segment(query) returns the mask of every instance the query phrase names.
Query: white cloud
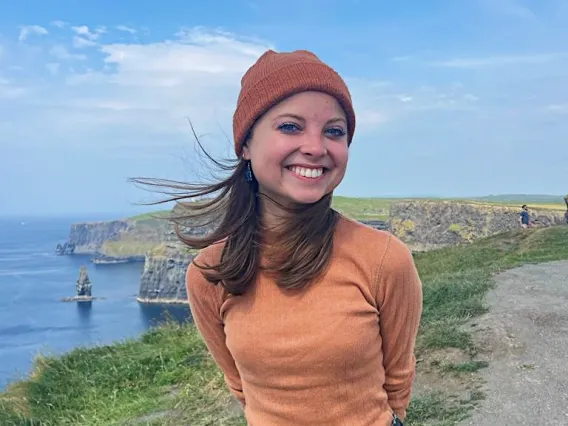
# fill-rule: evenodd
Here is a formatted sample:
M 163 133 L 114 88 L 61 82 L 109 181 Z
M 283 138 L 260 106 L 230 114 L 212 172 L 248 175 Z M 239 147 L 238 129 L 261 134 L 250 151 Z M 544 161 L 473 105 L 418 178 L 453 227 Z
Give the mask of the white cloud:
M 231 134 L 231 116 L 234 109 L 242 75 L 266 49 L 278 50 L 268 41 L 242 37 L 223 31 L 208 31 L 203 28 L 183 29 L 173 39 L 151 43 L 132 42 L 124 43 L 104 43 L 103 28 L 95 30 L 83 25 L 73 27 L 74 36 L 97 44 L 96 55 L 79 54 L 64 45 L 53 45 L 49 51 L 51 58 L 45 58 L 40 66 L 51 81 L 20 104 L 22 115 L 33 116 L 34 126 L 26 124 L 29 133 L 38 128 L 35 140 L 44 141 L 46 131 L 52 136 L 52 144 L 91 144 L 101 151 L 120 142 L 122 146 L 192 143 L 187 118 L 191 119 L 198 132 L 210 134 L 208 141 L 225 140 L 223 133 Z M 405 123 L 409 116 L 433 112 L 446 113 L 463 111 L 467 114 L 487 107 L 492 91 L 451 80 L 428 85 L 428 80 L 401 80 L 394 74 L 386 78 L 364 79 L 350 78 L 342 72 L 352 93 L 358 117 L 358 134 L 400 121 Z M 476 59 L 462 59 L 460 66 L 485 66 L 497 57 Z M 5 91 L 3 96 L 24 96 L 28 91 Z M 506 62 L 528 60 L 526 56 L 512 56 Z M 557 58 L 551 54 L 538 56 L 539 61 Z M 34 136 L 30 133 L 26 138 L 33 144 Z M 87 46 L 76 41 L 75 48 Z
M 73 38 L 73 46 L 80 49 L 82 48 L 96 46 L 100 35 L 108 32 L 105 26 L 98 27 L 95 31 L 91 31 L 88 26 L 84 25 L 81 26 L 75 26 L 71 27 L 73 31 L 77 34 Z
M 19 38 L 18 36 L 19 41 L 25 41 L 28 37 L 29 36 L 33 34 L 38 35 L 45 35 L 49 34 L 47 30 L 43 27 L 38 25 L 29 25 L 25 26 L 21 26 L 20 29 Z
M 87 59 L 86 55 L 80 54 L 74 54 L 69 52 L 64 46 L 60 45 L 54 45 L 50 50 L 50 54 L 54 56 L 59 59 L 67 60 L 68 59 L 85 60 Z
M 176 39 L 147 44 L 135 43 L 122 43 L 100 44 L 98 50 L 103 56 L 101 64 L 92 63 L 87 55 L 79 55 L 60 45 L 51 48 L 51 55 L 61 60 L 83 59 L 76 70 L 66 68 L 52 60 L 46 65 L 51 73 L 63 77 L 64 84 L 52 86 L 54 91 L 28 101 L 41 111 L 37 119 L 43 123 L 36 128 L 50 128 L 50 134 L 62 136 L 52 143 L 83 140 L 86 145 L 95 138 L 99 147 L 113 145 L 119 137 L 122 144 L 159 143 L 176 143 L 182 140 L 190 144 L 192 140 L 186 119 L 190 118 L 199 134 L 207 133 L 206 142 L 226 141 L 225 133 L 231 135 L 231 120 L 243 74 L 266 49 L 277 49 L 269 42 L 253 38 L 247 38 L 221 31 L 208 31 L 202 28 L 180 30 Z M 353 83 L 354 101 L 358 106 L 359 130 L 384 124 L 394 116 L 385 106 L 397 99 L 391 82 L 373 80 Z M 374 104 L 373 97 L 388 89 L 394 94 L 379 105 Z M 85 27 L 76 27 L 74 31 L 83 36 L 94 33 Z
M 136 34 L 137 32 L 137 30 L 128 26 L 124 25 L 117 25 L 115 28 L 119 31 L 127 32 L 131 34 Z
M 53 144 L 76 144 L 78 140 L 87 145 L 95 140 L 100 149 L 117 143 L 137 145 L 143 143 L 154 144 L 191 142 L 187 118 L 190 118 L 199 132 L 218 135 L 224 140 L 222 132 L 231 133 L 231 115 L 234 108 L 242 75 L 266 49 L 275 47 L 266 41 L 246 39 L 226 32 L 197 30 L 183 30 L 175 39 L 150 44 L 130 43 L 99 43 L 98 52 L 103 55 L 101 60 L 84 54 L 77 54 L 64 45 L 54 45 L 49 52 L 52 60 L 46 60 L 42 66 L 47 68 L 46 72 L 58 77 L 43 88 L 41 94 L 29 98 L 21 106 L 21 111 L 30 111 L 36 121 L 35 128 L 52 135 Z M 76 36 L 93 42 L 98 39 L 98 33 L 85 26 L 77 26 L 72 28 Z M 82 60 L 72 69 L 58 61 Z M 35 140 L 44 140 L 39 130 Z M 30 143 L 35 139 L 30 134 Z
M 412 102 L 413 98 L 412 96 L 404 95 L 399 95 L 398 98 L 400 101 L 401 102 L 405 103 Z
M 551 112 L 553 113 L 560 114 L 568 114 L 568 103 L 564 103 L 566 104 L 552 104 L 548 105 L 546 109 Z
M 84 25 L 80 26 L 73 26 L 71 27 L 73 31 L 77 34 L 81 36 L 83 36 L 90 40 L 95 40 L 98 38 L 99 34 L 97 31 L 93 32 L 90 31 L 88 26 Z
M 97 43 L 91 40 L 77 36 L 73 36 L 73 46 L 76 48 L 82 48 L 95 46 Z
M 55 20 L 50 22 L 51 25 L 61 29 L 65 27 L 67 24 L 66 22 L 59 20 Z

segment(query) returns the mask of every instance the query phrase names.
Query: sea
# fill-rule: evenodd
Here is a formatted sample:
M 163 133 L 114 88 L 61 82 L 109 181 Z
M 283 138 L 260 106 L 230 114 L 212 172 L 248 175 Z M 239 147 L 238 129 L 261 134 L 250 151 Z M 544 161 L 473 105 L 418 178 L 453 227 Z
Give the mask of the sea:
M 25 377 L 31 372 L 34 358 L 38 354 L 59 355 L 75 348 L 108 344 L 126 339 L 139 337 L 142 333 L 166 320 L 187 321 L 191 316 L 187 305 L 141 305 L 136 300 L 143 266 L 143 262 L 135 263 L 96 265 L 90 262 L 90 256 L 84 255 L 60 256 L 55 254 L 56 245 L 67 240 L 72 223 L 93 220 L 87 217 L 63 218 L 0 218 L 0 392 L 11 382 Z M 75 295 L 75 286 L 81 265 L 85 265 L 92 285 L 92 295 L 101 299 L 90 302 L 62 302 L 63 298 Z

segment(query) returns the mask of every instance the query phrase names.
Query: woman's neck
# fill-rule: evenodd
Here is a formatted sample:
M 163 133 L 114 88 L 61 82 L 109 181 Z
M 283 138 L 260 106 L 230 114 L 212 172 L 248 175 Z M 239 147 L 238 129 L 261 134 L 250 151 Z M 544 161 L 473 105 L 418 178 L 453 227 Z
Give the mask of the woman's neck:
M 293 213 L 287 211 L 277 203 L 270 199 L 262 195 L 259 199 L 260 204 L 261 222 L 262 227 L 265 232 L 269 233 L 277 231 L 280 228 L 290 219 Z

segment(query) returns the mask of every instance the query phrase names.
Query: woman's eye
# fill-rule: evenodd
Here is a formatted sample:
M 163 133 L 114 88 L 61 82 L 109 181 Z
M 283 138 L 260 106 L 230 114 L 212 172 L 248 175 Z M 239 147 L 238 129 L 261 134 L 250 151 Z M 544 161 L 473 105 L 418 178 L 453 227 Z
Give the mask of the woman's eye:
M 284 123 L 279 126 L 278 125 L 278 129 L 286 133 L 292 133 L 296 131 L 300 130 L 299 126 L 293 123 Z
M 326 130 L 326 133 L 330 134 L 332 137 L 336 137 L 336 138 L 344 136 L 346 133 L 344 129 L 340 128 L 331 128 Z

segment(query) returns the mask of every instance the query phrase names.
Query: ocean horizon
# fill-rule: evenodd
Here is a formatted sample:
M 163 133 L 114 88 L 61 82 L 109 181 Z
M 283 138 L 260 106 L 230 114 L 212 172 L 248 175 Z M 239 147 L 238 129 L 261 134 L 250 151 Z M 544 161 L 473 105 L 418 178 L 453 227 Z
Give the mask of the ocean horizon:
M 109 214 L 98 214 L 88 216 L 48 217 L 19 216 L 0 217 L 0 390 L 4 389 L 10 382 L 24 378 L 31 372 L 34 357 L 39 354 L 59 355 L 75 348 L 109 344 L 125 339 L 139 337 L 143 332 L 170 317 L 180 322 L 191 318 L 188 305 L 144 305 L 136 301 L 143 266 L 143 262 L 106 265 L 91 264 L 89 255 L 58 256 L 54 251 L 57 244 L 67 241 L 71 225 L 78 222 L 104 220 L 122 217 Z M 63 298 L 75 295 L 75 287 L 81 265 L 85 265 L 91 282 L 93 296 L 102 298 L 91 302 L 61 302 Z

